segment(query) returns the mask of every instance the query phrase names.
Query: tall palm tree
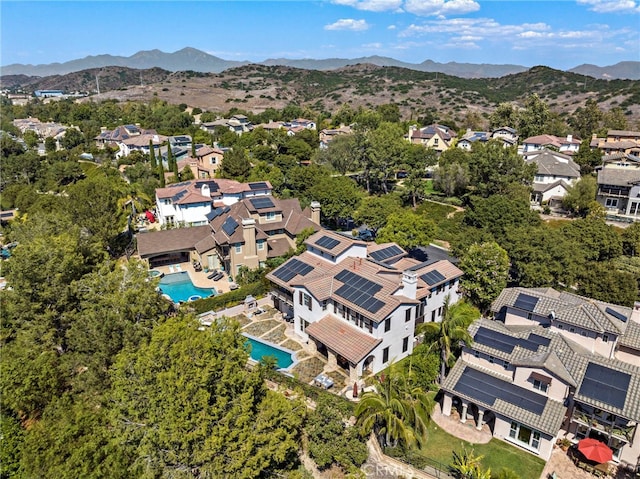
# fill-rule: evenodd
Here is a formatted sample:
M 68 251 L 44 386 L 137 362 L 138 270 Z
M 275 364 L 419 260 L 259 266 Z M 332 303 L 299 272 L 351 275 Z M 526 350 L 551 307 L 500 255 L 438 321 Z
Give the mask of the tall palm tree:
M 473 341 L 467 329 L 472 322 L 480 317 L 479 311 L 474 307 L 468 303 L 461 301 L 454 304 L 450 304 L 450 298 L 447 294 L 443 307 L 442 321 L 426 323 L 421 324 L 418 329 L 418 333 L 424 333 L 425 341 L 430 342 L 432 348 L 439 350 L 441 359 L 439 383 L 442 383 L 445 377 L 446 369 L 452 357 L 452 346 L 457 342 L 462 341 L 468 345 Z
M 355 411 L 361 431 L 366 435 L 373 430 L 377 435 L 384 437 L 384 446 L 395 446 L 401 443 L 410 446 L 422 444 L 426 436 L 430 415 L 433 408 L 433 401 L 424 390 L 417 388 L 411 388 L 405 378 L 392 365 L 387 371 L 378 377 L 379 382 L 378 391 L 368 391 L 363 393 Z

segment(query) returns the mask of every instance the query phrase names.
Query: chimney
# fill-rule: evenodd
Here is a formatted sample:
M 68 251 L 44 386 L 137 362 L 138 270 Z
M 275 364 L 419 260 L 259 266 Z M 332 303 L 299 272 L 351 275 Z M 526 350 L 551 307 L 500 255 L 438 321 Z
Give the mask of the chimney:
M 100 127 L 101 134 L 102 133 L 107 131 L 107 127 L 104 126 Z
M 245 257 L 256 257 L 256 236 L 255 219 L 252 218 L 242 219 L 243 235 L 245 244 L 245 248 L 244 253 Z
M 568 135 L 567 136 L 567 142 L 571 142 L 572 140 L 572 135 L 570 134 Z
M 318 225 L 320 225 L 320 212 L 321 206 L 319 202 L 315 201 L 314 201 L 310 203 L 311 214 L 311 218 L 310 218 L 312 222 Z
M 416 299 L 417 291 L 417 273 L 413 271 L 407 271 L 409 270 L 403 272 L 402 281 L 403 291 L 402 289 L 402 294 L 407 297 L 411 299 Z
M 204 183 L 201 188 L 201 195 L 206 197 L 210 199 L 211 195 L 210 189 L 208 184 Z

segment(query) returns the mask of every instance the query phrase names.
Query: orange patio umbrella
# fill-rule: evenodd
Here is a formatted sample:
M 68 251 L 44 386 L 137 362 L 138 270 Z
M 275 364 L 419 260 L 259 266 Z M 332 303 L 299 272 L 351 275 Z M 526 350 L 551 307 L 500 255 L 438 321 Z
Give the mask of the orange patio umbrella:
M 602 442 L 592 438 L 586 438 L 579 441 L 577 447 L 578 451 L 588 460 L 600 463 L 611 461 L 613 452 L 607 445 Z

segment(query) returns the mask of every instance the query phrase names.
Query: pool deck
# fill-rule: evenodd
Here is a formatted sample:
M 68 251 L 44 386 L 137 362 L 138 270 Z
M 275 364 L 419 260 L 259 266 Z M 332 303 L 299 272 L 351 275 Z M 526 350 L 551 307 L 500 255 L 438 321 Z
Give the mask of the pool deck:
M 194 285 L 194 286 L 204 288 L 214 288 L 218 294 L 230 291 L 231 282 L 229 280 L 227 275 L 217 281 L 213 281 L 207 278 L 210 272 L 196 271 L 195 270 L 190 262 L 185 263 L 177 263 L 173 265 L 162 266 L 154 268 L 152 268 L 165 274 L 165 275 L 182 271 L 187 271 Z

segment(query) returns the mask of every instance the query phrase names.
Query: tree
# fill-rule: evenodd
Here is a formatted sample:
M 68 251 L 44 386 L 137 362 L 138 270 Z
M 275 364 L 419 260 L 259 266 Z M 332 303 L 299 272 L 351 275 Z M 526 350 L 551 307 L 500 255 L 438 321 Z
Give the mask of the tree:
M 496 194 L 486 198 L 470 197 L 470 207 L 465 210 L 464 222 L 468 225 L 484 229 L 492 234 L 497 241 L 501 244 L 506 234 L 510 229 L 522 226 L 535 226 L 540 224 L 540 219 L 538 214 L 531 210 L 529 203 L 526 199 L 520 198 L 510 198 L 506 196 Z
M 602 164 L 602 151 L 599 149 L 591 149 L 590 144 L 591 139 L 586 139 L 581 142 L 578 152 L 574 155 L 573 159 L 580 167 L 581 175 L 588 175 L 592 173 L 594 169 Z
M 370 176 L 378 182 L 383 192 L 388 193 L 388 182 L 390 178 L 397 171 L 407 145 L 403 138 L 404 132 L 403 128 L 399 124 L 385 122 L 380 124 L 380 126 L 374 130 L 369 132 L 368 137 L 370 148 L 368 155 L 370 159 Z
M 346 175 L 347 172 L 352 172 L 358 167 L 357 162 L 357 156 L 354 150 L 355 144 L 355 137 L 352 135 L 339 135 L 331 141 L 326 149 L 319 150 L 316 156 L 316 162 L 320 164 L 328 164 L 336 171 L 342 175 Z
M 149 140 L 149 159 L 152 170 L 157 168 L 157 162 L 156 158 L 154 145 L 152 140 Z
M 507 252 L 495 242 L 476 244 L 472 245 L 460 262 L 460 269 L 465 273 L 459 284 L 474 305 L 479 307 L 481 311 L 486 311 L 494 300 L 507 285 L 510 264 Z
M 562 200 L 563 207 L 567 210 L 578 216 L 585 217 L 589 212 L 589 208 L 595 200 L 597 191 L 597 183 L 595 178 L 591 176 L 583 176 L 573 185 L 568 187 L 565 195 Z
M 623 252 L 626 255 L 634 257 L 640 253 L 640 222 L 635 222 L 625 228 L 621 235 L 622 240 Z
M 220 167 L 219 173 L 222 178 L 234 179 L 243 183 L 249 175 L 251 170 L 251 164 L 245 151 L 239 148 L 238 149 L 234 149 L 225 152 Z
M 462 341 L 468 345 L 471 344 L 472 339 L 467 329 L 472 322 L 480 317 L 480 312 L 468 303 L 461 301 L 451 305 L 448 294 L 443 305 L 442 321 L 425 323 L 421 324 L 418 328 L 418 334 L 424 334 L 424 342 L 431 345 L 433 349 L 439 351 L 441 359 L 440 384 L 445 379 L 446 369 L 450 365 L 453 358 L 452 352 L 457 342 Z
M 518 131 L 521 138 L 527 138 L 545 133 L 545 127 L 550 117 L 549 109 L 547 105 L 538 95 L 534 93 L 527 97 L 524 103 L 524 109 L 520 112 L 519 117 Z
M 610 261 L 598 263 L 592 263 L 579 282 L 578 287 L 578 293 L 584 296 L 598 300 L 626 306 L 633 307 L 634 303 L 638 298 L 638 281 L 640 278 L 635 274 L 618 270 Z
M 447 196 L 459 196 L 463 194 L 469 183 L 469 171 L 467 166 L 456 163 L 451 163 L 446 165 L 440 166 L 435 170 L 433 184 L 434 188 L 442 192 Z
M 576 131 L 579 136 L 584 139 L 590 139 L 592 134 L 598 131 L 603 118 L 603 114 L 594 98 L 588 98 L 585 103 L 584 108 L 578 108 L 570 119 L 569 122 Z
M 312 199 L 321 203 L 321 211 L 324 216 L 332 219 L 337 226 L 339 218 L 343 218 L 350 217 L 353 211 L 356 210 L 360 202 L 362 194 L 353 180 L 344 176 L 325 176 L 320 178 L 316 178 L 316 182 L 310 189 L 309 194 Z
M 394 242 L 406 250 L 410 250 L 420 246 L 428 245 L 435 236 L 435 223 L 424 215 L 420 215 L 406 210 L 399 213 L 394 213 L 389 217 L 386 225 L 379 230 L 375 240 L 378 243 Z
M 518 124 L 518 112 L 511 103 L 500 103 L 489 118 L 490 122 L 490 128 L 494 129 L 505 126 L 509 127 L 516 128 Z
M 186 181 L 190 180 L 195 179 L 195 177 L 191 168 L 187 163 L 180 174 L 179 175 L 180 181 Z
M 593 261 L 606 261 L 622 255 L 622 242 L 619 234 L 610 226 L 605 223 L 604 219 L 586 218 L 570 222 L 562 227 L 561 229 L 567 237 L 579 243 L 587 259 Z
M 453 461 L 451 466 L 456 476 L 460 479 L 491 479 L 492 477 L 490 469 L 486 470 L 482 470 L 481 465 L 481 461 L 484 456 L 475 456 L 473 449 L 469 451 L 465 446 L 461 452 L 453 451 Z
M 26 130 L 23 135 L 23 139 L 28 148 L 32 149 L 33 148 L 38 145 L 39 139 L 38 135 L 35 131 L 31 130 Z
M 69 150 L 84 143 L 84 137 L 78 129 L 74 128 L 70 128 L 65 131 L 64 136 L 60 140 L 60 144 L 63 149 Z
M 381 196 L 368 196 L 362 199 L 361 203 L 353 213 L 353 218 L 357 223 L 366 225 L 369 228 L 376 232 L 387 224 L 388 218 L 393 214 L 400 214 L 402 209 L 400 199 L 394 195 L 383 195 Z
M 377 391 L 368 391 L 363 393 L 355 411 L 358 425 L 363 435 L 368 435 L 372 430 L 382 441 L 384 446 L 396 446 L 400 444 L 409 447 L 422 444 L 426 437 L 431 412 L 433 408 L 433 400 L 420 388 L 412 388 L 401 374 L 397 374 L 397 370 L 393 365 L 387 371 L 377 376 L 378 384 Z

